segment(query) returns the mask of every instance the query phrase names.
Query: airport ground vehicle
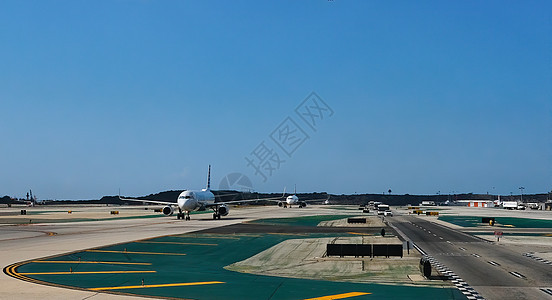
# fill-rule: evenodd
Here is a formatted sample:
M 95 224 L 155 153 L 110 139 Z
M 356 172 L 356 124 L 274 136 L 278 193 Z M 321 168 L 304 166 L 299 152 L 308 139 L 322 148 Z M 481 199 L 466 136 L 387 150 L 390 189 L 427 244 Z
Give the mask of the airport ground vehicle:
M 381 204 L 377 205 L 378 216 L 379 215 L 384 215 L 385 212 L 390 210 L 389 205 L 385 204 Z

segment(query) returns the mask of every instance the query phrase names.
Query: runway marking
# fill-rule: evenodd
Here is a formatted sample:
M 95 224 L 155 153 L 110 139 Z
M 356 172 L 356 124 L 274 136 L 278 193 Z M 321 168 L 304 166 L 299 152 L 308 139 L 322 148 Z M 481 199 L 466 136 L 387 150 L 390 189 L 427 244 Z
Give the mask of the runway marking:
M 540 290 L 544 292 L 545 293 L 546 293 L 551 296 L 552 296 L 552 289 L 548 288 L 541 288 Z
M 18 263 L 7 267 L 4 269 L 5 273 L 15 278 L 17 278 L 23 280 L 27 280 L 27 277 L 20 275 L 16 270 L 18 267 L 22 265 L 22 263 Z
M 220 284 L 224 283 L 226 282 L 214 281 L 210 281 L 208 282 L 196 282 L 180 283 L 166 284 L 144 285 L 127 286 L 109 287 L 91 288 L 88 290 L 99 291 L 111 290 L 126 289 L 132 289 L 149 288 L 168 287 L 189 286 L 199 285 Z
M 439 237 L 439 239 L 443 240 L 444 238 L 443 237 Z
M 187 254 L 179 253 L 162 253 L 148 252 L 144 252 L 124 251 L 120 251 L 102 250 L 85 250 L 86 252 L 90 252 L 109 253 L 116 253 L 135 254 L 139 254 L 158 255 L 185 255 Z
M 351 232 L 347 232 L 348 234 L 359 235 L 365 235 L 367 236 L 372 234 L 365 233 Z
M 70 275 L 74 274 L 78 275 L 89 274 L 116 274 L 137 273 L 156 273 L 156 271 L 146 270 L 148 271 L 101 271 L 79 272 L 45 272 L 23 273 L 18 273 L 18 274 L 27 276 L 28 275 Z
M 460 250 L 464 251 L 468 250 L 466 248 L 460 247 L 459 248 Z
M 157 244 L 166 244 L 185 245 L 194 245 L 211 246 L 218 246 L 218 244 L 201 243 L 197 243 L 179 242 L 164 242 L 146 241 L 139 241 L 135 242 L 138 243 Z
M 512 271 L 508 273 L 510 273 L 510 274 L 515 276 L 519 278 L 523 278 L 522 279 L 526 278 L 525 276 L 517 272 Z
M 123 262 L 119 262 L 99 261 L 49 261 L 35 260 L 30 262 L 35 263 L 50 263 L 69 264 L 73 263 L 84 264 L 109 264 L 128 265 L 153 265 L 150 263 L 141 263 Z
M 482 257 L 480 255 L 473 253 L 472 256 L 477 257 L 477 258 Z
M 305 299 L 303 300 L 328 300 L 341 299 L 359 296 L 371 294 L 372 293 L 360 292 L 351 292 L 349 293 L 337 294 L 335 295 L 325 296 L 313 298 Z
M 496 262 L 492 261 L 488 261 L 488 263 L 494 266 L 500 266 L 500 264 Z
M 507 227 L 516 227 L 514 225 L 510 225 L 507 224 L 503 226 Z

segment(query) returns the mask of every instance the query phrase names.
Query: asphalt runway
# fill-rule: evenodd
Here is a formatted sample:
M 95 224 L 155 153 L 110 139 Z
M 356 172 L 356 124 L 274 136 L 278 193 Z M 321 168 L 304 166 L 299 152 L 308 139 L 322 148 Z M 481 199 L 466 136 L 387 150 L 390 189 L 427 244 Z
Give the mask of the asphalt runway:
M 406 235 L 409 239 L 439 262 L 453 271 L 486 299 L 547 299 L 551 297 L 546 291 L 552 287 L 552 271 L 551 266 L 524 256 L 519 248 L 508 245 L 499 244 L 480 239 L 460 231 L 427 221 L 423 217 L 403 216 L 392 217 L 387 220 Z
M 198 233 L 227 234 L 256 233 L 277 233 L 294 234 L 309 233 L 313 234 L 318 233 L 348 233 L 352 232 L 370 235 L 376 235 L 380 234 L 382 228 L 350 227 L 323 227 L 301 226 L 276 225 L 248 223 L 239 223 L 241 224 L 236 224 L 224 226 L 198 231 Z M 384 227 L 386 231 L 386 234 L 397 235 L 391 227 Z
M 0 278 L 0 294 L 6 299 L 116 299 L 135 298 L 139 295 L 158 298 L 231 299 L 316 299 L 344 298 L 361 299 L 386 298 L 407 299 L 424 298 L 428 295 L 441 299 L 463 299 L 462 295 L 452 287 L 428 287 L 398 286 L 309 280 L 245 274 L 223 270 L 225 265 L 244 259 L 286 239 L 324 236 L 345 235 L 350 233 L 379 234 L 380 228 L 320 228 L 295 224 L 280 225 L 256 223 L 258 219 L 267 217 L 278 218 L 302 217 L 312 215 L 359 215 L 358 210 L 337 210 L 314 206 L 306 209 L 282 209 L 275 207 L 252 207 L 232 210 L 228 218 L 214 221 L 208 215 L 192 215 L 192 221 L 177 220 L 173 217 L 147 218 L 124 218 L 125 213 L 121 211 L 122 219 L 65 223 L 58 222 L 26 225 L 3 225 L 0 237 L 0 262 L 10 276 L 3 274 Z M 77 210 L 71 217 L 79 218 Z M 386 232 L 393 234 L 389 227 Z

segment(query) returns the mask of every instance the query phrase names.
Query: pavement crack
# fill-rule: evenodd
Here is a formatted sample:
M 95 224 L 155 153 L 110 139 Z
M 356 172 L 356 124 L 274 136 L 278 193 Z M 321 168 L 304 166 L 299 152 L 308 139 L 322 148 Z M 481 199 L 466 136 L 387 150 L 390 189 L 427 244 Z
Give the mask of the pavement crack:
M 90 299 L 91 298 L 96 296 L 100 294 L 100 293 L 97 292 L 92 295 L 82 298 L 82 300 Z

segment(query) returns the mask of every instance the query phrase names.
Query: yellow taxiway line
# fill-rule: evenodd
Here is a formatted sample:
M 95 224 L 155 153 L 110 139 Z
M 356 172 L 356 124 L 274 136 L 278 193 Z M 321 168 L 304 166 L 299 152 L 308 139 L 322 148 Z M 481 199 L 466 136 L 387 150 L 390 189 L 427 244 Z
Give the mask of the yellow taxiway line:
M 18 273 L 16 274 L 23 275 L 67 275 L 74 274 L 78 275 L 87 274 L 117 274 L 138 273 L 156 273 L 156 271 L 91 271 L 87 272 L 46 272 L 26 273 Z
M 368 236 L 372 234 L 365 233 L 351 232 L 347 232 L 348 234 L 359 235 Z
M 131 289 L 148 288 L 169 287 L 187 286 L 200 285 L 217 284 L 221 284 L 225 282 L 215 281 L 210 281 L 208 282 L 197 282 L 181 283 L 165 284 L 147 285 L 125 286 L 111 287 L 91 288 L 88 290 L 99 291 L 109 290 L 126 289 Z
M 135 254 L 139 254 L 158 255 L 185 255 L 187 254 L 179 253 L 163 253 L 147 252 L 143 252 L 125 251 L 121 251 L 103 250 L 84 250 L 87 252 L 91 252 L 110 253 L 118 253 Z
M 36 260 L 30 262 L 35 263 L 49 263 L 70 264 L 74 264 L 72 263 L 81 264 L 107 264 L 126 265 L 151 265 L 151 263 L 141 263 L 123 262 L 119 262 L 99 261 L 48 261 Z
M 218 244 L 201 243 L 197 243 L 179 242 L 164 242 L 146 241 L 139 241 L 135 243 L 157 244 L 166 244 L 185 245 L 192 245 L 211 246 L 218 246 Z
M 342 299 L 359 296 L 371 294 L 372 293 L 358 292 L 351 292 L 349 293 L 339 294 L 335 295 L 325 296 L 313 298 L 305 299 L 306 300 L 327 300 Z

